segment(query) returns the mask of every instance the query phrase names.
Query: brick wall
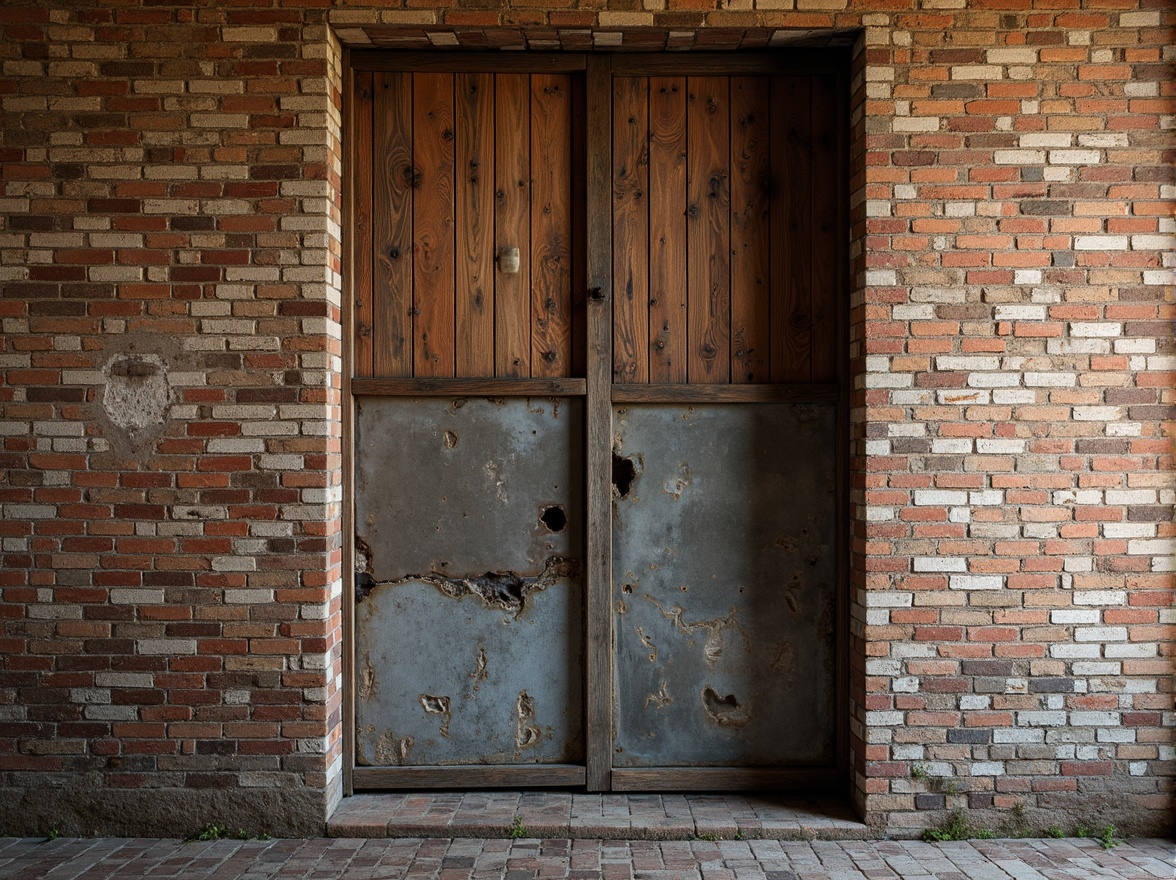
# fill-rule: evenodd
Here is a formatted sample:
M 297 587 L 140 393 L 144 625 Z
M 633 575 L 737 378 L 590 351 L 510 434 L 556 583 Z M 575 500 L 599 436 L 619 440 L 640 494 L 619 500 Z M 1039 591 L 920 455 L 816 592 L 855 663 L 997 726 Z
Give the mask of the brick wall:
M 852 158 L 854 439 L 851 735 L 855 802 L 877 829 L 907 835 L 963 806 L 978 823 L 1001 827 L 1105 823 L 1154 832 L 1169 823 L 1174 763 L 1171 402 L 1173 373 L 1171 243 L 1172 14 L 1164 2 L 1113 0 L 868 0 L 682 0 L 514 7 L 279 0 L 214 8 L 156 3 L 12 0 L 0 9 L 0 440 L 1 444 L 0 828 L 183 834 L 210 820 L 284 833 L 320 828 L 340 782 L 340 84 L 340 39 L 352 46 L 468 45 L 591 48 L 820 42 L 834 29 L 856 40 Z

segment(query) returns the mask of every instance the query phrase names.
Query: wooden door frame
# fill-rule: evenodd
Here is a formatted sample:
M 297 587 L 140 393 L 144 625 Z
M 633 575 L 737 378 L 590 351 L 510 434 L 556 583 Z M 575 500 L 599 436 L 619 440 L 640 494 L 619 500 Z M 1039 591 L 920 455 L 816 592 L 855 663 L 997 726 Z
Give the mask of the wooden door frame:
M 537 765 L 524 778 L 494 767 L 364 769 L 364 775 L 380 774 L 368 784 L 401 788 L 586 785 L 588 791 L 741 788 L 812 788 L 847 790 L 850 783 L 849 734 L 848 492 L 849 460 L 848 258 L 849 90 L 850 57 L 848 51 L 827 48 L 728 52 L 651 53 L 491 52 L 345 50 L 343 61 L 343 265 L 341 414 L 342 418 L 342 775 L 344 796 L 354 794 L 356 769 L 355 600 L 351 582 L 354 570 L 354 452 L 355 395 L 523 394 L 585 397 L 585 762 L 583 766 Z M 837 382 L 833 385 L 618 386 L 612 383 L 612 137 L 585 138 L 584 240 L 588 300 L 586 332 L 587 372 L 582 380 L 501 380 L 353 379 L 356 246 L 356 170 L 358 164 L 354 91 L 359 71 L 582 72 L 585 83 L 585 131 L 612 131 L 612 80 L 615 75 L 746 75 L 779 73 L 832 75 L 837 82 L 838 225 L 841 243 L 836 255 L 837 299 Z M 836 522 L 835 764 L 832 769 L 683 768 L 675 771 L 613 770 L 613 658 L 611 477 L 612 405 L 616 402 L 833 402 L 838 404 Z

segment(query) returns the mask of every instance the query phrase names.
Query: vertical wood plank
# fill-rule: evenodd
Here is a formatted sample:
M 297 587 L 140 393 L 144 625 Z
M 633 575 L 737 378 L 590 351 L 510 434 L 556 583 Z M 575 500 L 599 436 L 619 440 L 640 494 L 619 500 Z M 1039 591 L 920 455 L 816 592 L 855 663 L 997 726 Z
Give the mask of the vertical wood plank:
M 838 184 L 840 179 L 839 166 L 844 160 L 838 149 L 837 126 L 837 80 L 831 75 L 814 77 L 812 84 L 812 175 L 813 183 L 811 217 L 811 382 L 831 382 L 837 379 L 837 284 L 838 250 L 840 242 Z
M 454 120 L 456 133 L 455 158 L 456 229 L 455 294 L 456 338 L 455 347 L 456 376 L 463 378 L 494 378 L 494 78 L 492 74 L 464 73 L 456 77 Z
M 732 77 L 731 84 L 731 378 L 732 383 L 768 382 L 770 355 L 768 312 L 770 288 L 770 80 L 765 77 Z
M 615 77 L 613 81 L 613 181 L 612 190 L 614 322 L 613 360 L 613 381 L 619 383 L 648 383 L 649 312 L 648 273 L 649 230 L 648 186 L 649 168 L 648 137 L 648 77 Z
M 700 384 L 727 383 L 730 377 L 729 176 L 729 77 L 688 77 L 687 97 L 688 283 L 688 381 Z
M 571 345 L 571 146 L 570 142 L 571 82 L 567 74 L 534 74 L 531 78 L 531 164 L 533 184 L 531 210 L 531 377 L 565 377 L 570 375 Z
M 373 376 L 399 379 L 412 376 L 411 316 L 412 302 L 412 215 L 413 208 L 412 127 L 412 75 L 405 73 L 374 74 L 373 170 Z
M 586 774 L 588 791 L 607 791 L 611 788 L 613 735 L 613 650 L 611 484 L 612 416 L 611 396 L 612 332 L 611 178 L 609 137 L 600 135 L 611 131 L 611 73 L 608 55 L 589 55 L 587 60 L 586 83 L 586 132 L 597 135 L 586 140 L 586 262 L 588 286 L 599 291 L 587 305 L 586 438 L 586 607 L 585 611 L 586 689 Z
M 586 237 L 586 81 L 583 75 L 572 75 L 573 106 L 571 124 L 572 155 L 572 242 L 573 277 L 572 286 L 572 376 L 581 377 L 586 376 L 587 276 L 585 241 Z
M 453 73 L 416 73 L 414 78 L 413 121 L 414 185 L 413 223 L 414 227 L 413 292 L 414 340 L 414 376 L 452 378 L 454 374 L 454 182 Z
M 810 377 L 811 343 L 810 295 L 812 151 L 810 77 L 774 77 L 772 85 L 772 159 L 773 165 L 771 313 L 772 382 L 808 382 Z
M 373 180 L 373 74 L 369 71 L 355 72 L 351 106 L 351 174 L 353 222 L 351 226 L 352 244 L 352 282 L 351 289 L 353 302 L 352 369 L 354 376 L 367 377 L 373 376 L 373 256 L 372 249 L 373 229 L 372 202 Z
M 357 77 L 350 63 L 350 51 L 345 49 L 343 63 L 344 78 L 343 103 L 344 131 L 348 133 L 349 159 L 344 165 L 343 244 L 348 260 L 344 265 L 342 308 L 342 327 L 353 327 L 350 348 L 344 338 L 344 366 L 341 372 L 341 520 L 342 593 L 339 604 L 341 631 L 341 664 L 342 668 L 341 711 L 342 788 L 345 797 L 353 793 L 356 735 L 354 661 L 354 591 L 349 573 L 354 572 L 354 543 L 350 538 L 354 533 L 353 485 L 353 430 L 354 418 L 351 379 L 357 369 L 355 361 L 355 341 L 359 338 L 357 263 L 366 261 L 368 272 L 368 368 L 370 373 L 370 306 L 371 232 L 370 228 L 371 132 L 371 75 Z M 365 247 L 357 247 L 357 200 L 358 168 L 361 163 L 368 166 L 364 177 L 369 207 Z M 367 101 L 367 110 L 358 114 L 367 117 L 366 136 L 361 136 L 356 107 Z M 351 357 L 350 367 L 345 358 L 349 349 Z M 367 97 L 363 96 L 363 85 L 367 86 Z
M 686 79 L 682 77 L 651 77 L 649 81 L 649 208 L 650 214 L 649 271 L 650 383 L 685 383 L 687 379 L 687 276 L 686 160 L 687 152 L 686 109 Z
M 505 274 L 499 266 L 495 273 L 495 358 L 496 376 L 522 378 L 530 376 L 530 150 L 529 145 L 530 77 L 526 74 L 497 74 L 495 81 L 495 254 L 500 255 L 505 248 L 519 248 L 518 272 Z

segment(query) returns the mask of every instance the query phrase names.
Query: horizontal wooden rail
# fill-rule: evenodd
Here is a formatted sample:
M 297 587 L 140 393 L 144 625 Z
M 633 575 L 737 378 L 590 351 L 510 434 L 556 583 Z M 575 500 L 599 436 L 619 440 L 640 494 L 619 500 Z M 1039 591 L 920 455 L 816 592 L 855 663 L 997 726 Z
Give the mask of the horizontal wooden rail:
M 615 403 L 835 403 L 839 398 L 839 387 L 836 383 L 806 384 L 612 384 L 611 400 Z
M 391 789 L 442 788 L 454 790 L 473 788 L 553 787 L 584 786 L 586 778 L 585 766 L 560 764 L 536 765 L 390 767 L 356 767 L 353 774 L 355 789 Z
M 452 396 L 489 397 L 576 397 L 586 395 L 586 383 L 584 379 L 567 378 L 537 379 L 453 379 L 447 378 L 425 379 L 400 379 L 354 378 L 350 381 L 353 396 L 427 396 L 448 397 Z

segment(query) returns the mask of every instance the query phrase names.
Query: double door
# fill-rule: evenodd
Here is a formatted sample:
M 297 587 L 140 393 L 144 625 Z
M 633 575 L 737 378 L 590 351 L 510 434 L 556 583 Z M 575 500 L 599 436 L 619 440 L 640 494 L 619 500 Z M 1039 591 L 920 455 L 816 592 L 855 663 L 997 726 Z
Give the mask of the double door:
M 355 788 L 561 786 L 608 790 L 828 787 L 837 777 L 844 735 L 843 523 L 845 194 L 842 74 L 835 59 L 773 55 L 609 56 L 511 54 L 445 55 L 354 53 L 350 90 L 349 417 L 353 589 L 350 601 L 349 771 Z

